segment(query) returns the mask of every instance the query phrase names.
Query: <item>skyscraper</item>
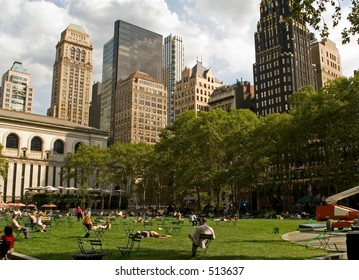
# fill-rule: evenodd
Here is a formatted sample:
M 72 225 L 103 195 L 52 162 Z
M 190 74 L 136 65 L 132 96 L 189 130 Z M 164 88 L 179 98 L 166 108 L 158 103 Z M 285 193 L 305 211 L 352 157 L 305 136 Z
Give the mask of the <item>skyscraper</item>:
M 255 34 L 255 63 L 253 66 L 255 91 L 256 93 L 256 112 L 258 116 L 264 116 L 273 113 L 281 113 L 289 110 L 288 97 L 295 91 L 308 84 L 314 85 L 314 75 L 311 61 L 310 46 L 310 38 L 308 30 L 304 22 L 294 20 L 290 21 L 285 20 L 291 13 L 288 1 L 280 0 L 262 0 L 260 4 L 260 17 Z
M 113 38 L 104 45 L 103 54 L 102 80 L 100 104 L 100 129 L 105 131 L 110 132 L 111 114 L 111 107 L 112 85 L 112 78 L 113 58 L 114 54 L 113 47 Z
M 316 89 L 319 90 L 329 81 L 343 76 L 342 71 L 340 55 L 335 43 L 328 39 L 324 39 L 320 41 L 313 41 L 311 45 L 312 62 L 315 66 L 316 84 Z
M 31 83 L 31 76 L 24 68 L 21 62 L 15 61 L 10 69 L 3 75 L 2 80 L 2 86 L 0 92 L 0 108 L 11 110 L 21 111 L 22 112 L 31 113 L 33 108 L 34 94 L 34 89 Z
M 162 82 L 162 56 L 163 36 L 154 32 L 126 22 L 121 20 L 117 20 L 114 25 L 114 37 L 104 46 L 104 71 L 102 81 L 103 86 L 102 90 L 106 102 L 101 101 L 101 116 L 110 115 L 110 143 L 114 142 L 114 129 L 117 124 L 115 123 L 114 110 L 116 95 L 120 94 L 117 90 L 118 84 L 127 78 L 136 71 L 140 71 L 148 74 L 157 80 Z M 112 61 L 111 73 L 112 73 L 110 81 L 108 75 L 110 73 L 109 66 L 109 61 Z M 102 120 L 102 129 L 107 126 Z M 111 93 L 108 86 L 111 83 Z
M 52 95 L 51 100 L 51 107 L 47 110 L 47 115 L 67 120 L 82 125 L 89 125 L 89 116 L 90 96 L 92 84 L 92 52 L 93 48 L 89 40 L 89 36 L 82 27 L 71 23 L 61 34 L 61 38 L 56 47 L 56 51 L 55 62 L 53 68 Z
M 183 42 L 181 37 L 172 34 L 164 38 L 163 61 L 164 65 L 163 77 L 164 85 L 167 89 L 168 95 L 168 107 L 167 105 L 168 114 L 167 116 L 168 124 L 173 124 L 174 120 L 174 93 L 176 89 L 176 82 L 180 81 L 182 72 L 184 68 L 184 47 Z

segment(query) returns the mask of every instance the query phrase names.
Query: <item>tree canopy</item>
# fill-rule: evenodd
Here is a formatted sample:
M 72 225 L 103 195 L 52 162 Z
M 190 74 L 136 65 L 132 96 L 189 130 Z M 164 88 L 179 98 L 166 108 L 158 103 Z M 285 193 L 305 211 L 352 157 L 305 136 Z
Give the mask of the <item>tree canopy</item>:
M 350 10 L 347 16 L 347 19 L 350 25 L 344 28 L 341 32 L 343 44 L 349 43 L 351 39 L 359 34 L 359 0 L 353 0 L 350 1 L 346 0 L 291 0 L 290 2 L 292 6 L 292 17 L 296 19 L 302 19 L 310 25 L 315 30 L 319 32 L 322 38 L 327 38 L 330 33 L 330 29 L 337 27 L 342 18 L 343 10 L 342 2 L 346 3 L 351 2 Z M 326 13 L 330 13 L 331 23 L 327 22 L 324 16 Z M 357 40 L 359 44 L 359 38 Z

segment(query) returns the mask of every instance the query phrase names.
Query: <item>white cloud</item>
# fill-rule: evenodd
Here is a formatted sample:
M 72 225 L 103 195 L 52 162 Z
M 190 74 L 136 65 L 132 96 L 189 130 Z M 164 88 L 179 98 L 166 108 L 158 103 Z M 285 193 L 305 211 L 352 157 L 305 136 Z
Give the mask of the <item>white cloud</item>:
M 255 59 L 254 54 L 254 34 L 259 16 L 259 6 L 260 0 L 228 0 L 224 1 L 212 0 L 65 0 L 40 1 L 19 0 L 2 0 L 0 12 L 0 75 L 4 74 L 12 65 L 15 60 L 22 61 L 24 66 L 32 76 L 32 83 L 35 88 L 35 113 L 44 114 L 50 105 L 52 77 L 52 70 L 55 54 L 55 48 L 61 33 L 70 23 L 81 25 L 90 36 L 90 40 L 93 46 L 94 81 L 101 81 L 102 65 L 102 52 L 103 46 L 113 35 L 113 27 L 116 20 L 120 19 L 153 31 L 164 36 L 171 34 L 182 36 L 185 47 L 185 64 L 191 68 L 195 63 L 197 58 L 203 61 L 204 66 L 210 67 L 217 78 L 228 84 L 234 83 L 236 79 L 253 80 L 252 65 Z M 333 33 L 332 40 L 336 42 L 341 53 L 344 75 L 353 75 L 353 70 L 358 68 L 358 54 L 356 41 L 342 47 L 340 43 L 340 26 Z

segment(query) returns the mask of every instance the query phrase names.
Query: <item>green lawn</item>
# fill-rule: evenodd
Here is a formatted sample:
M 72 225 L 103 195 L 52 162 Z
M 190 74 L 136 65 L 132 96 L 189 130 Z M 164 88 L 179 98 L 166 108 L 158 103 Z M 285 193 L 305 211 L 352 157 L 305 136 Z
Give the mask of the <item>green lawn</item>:
M 306 249 L 305 246 L 282 240 L 281 234 L 297 230 L 299 224 L 305 223 L 305 220 L 248 219 L 240 219 L 235 225 L 231 222 L 215 222 L 210 219 L 208 223 L 215 230 L 216 238 L 211 244 L 204 259 L 225 260 L 295 260 L 308 259 L 331 254 L 325 250 L 319 249 Z M 71 254 L 79 251 L 76 240 L 83 237 L 85 233 L 82 223 L 77 221 L 75 217 L 71 217 L 72 223 L 67 223 L 65 216 L 59 224 L 53 223 L 49 232 L 45 233 L 32 233 L 30 239 L 17 238 L 15 245 L 16 252 L 28 255 L 45 260 L 73 260 Z M 155 239 L 147 238 L 142 240 L 139 250 L 133 258 L 139 260 L 185 260 L 190 258 L 191 243 L 187 235 L 194 230 L 185 219 L 179 233 L 172 233 L 173 238 L 163 239 Z M 122 223 L 123 219 L 117 218 L 112 224 L 112 228 L 107 230 L 103 238 L 104 249 L 109 252 L 103 259 L 120 259 L 118 247 L 126 244 L 127 236 Z M 143 230 L 143 224 L 130 222 L 134 225 L 134 230 Z M 154 229 L 159 233 L 164 231 L 156 229 L 163 225 L 157 224 Z M 273 233 L 273 228 L 279 228 L 280 234 Z M 1 220 L 2 229 L 6 221 Z M 92 239 L 93 235 L 84 240 Z

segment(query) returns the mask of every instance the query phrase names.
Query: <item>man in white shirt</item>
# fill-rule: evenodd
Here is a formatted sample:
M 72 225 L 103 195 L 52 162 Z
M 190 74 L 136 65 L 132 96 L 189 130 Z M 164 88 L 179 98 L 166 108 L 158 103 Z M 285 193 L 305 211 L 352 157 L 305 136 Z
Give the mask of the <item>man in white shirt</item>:
M 201 248 L 205 248 L 206 244 L 208 240 L 202 239 L 204 240 L 200 240 L 200 236 L 201 234 L 212 235 L 212 239 L 215 239 L 215 235 L 214 231 L 211 227 L 207 225 L 207 221 L 205 218 L 201 218 L 200 221 L 200 226 L 196 228 L 196 229 L 192 234 L 191 232 L 188 236 L 192 241 L 192 257 L 195 257 L 198 247 L 201 246 Z

